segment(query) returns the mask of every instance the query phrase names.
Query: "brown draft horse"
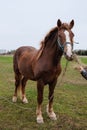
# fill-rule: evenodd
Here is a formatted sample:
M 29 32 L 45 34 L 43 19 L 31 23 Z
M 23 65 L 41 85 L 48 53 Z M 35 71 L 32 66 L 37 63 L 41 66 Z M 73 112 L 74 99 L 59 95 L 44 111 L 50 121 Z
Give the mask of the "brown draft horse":
M 28 79 L 32 80 L 37 81 L 37 101 L 38 103 L 36 113 L 37 117 L 37 121 L 38 123 L 42 123 L 44 122 L 43 119 L 41 107 L 43 99 L 43 95 L 44 85 L 48 84 L 49 86 L 49 97 L 48 95 L 49 102 L 47 106 L 47 113 L 49 117 L 53 120 L 56 120 L 57 118 L 55 113 L 54 112 L 53 107 L 54 89 L 57 82 L 57 79 L 61 72 L 61 58 L 64 52 L 64 55 L 67 60 L 72 60 L 73 41 L 74 34 L 73 33 L 71 30 L 74 25 L 74 20 L 72 20 L 69 24 L 67 23 L 62 23 L 61 20 L 58 20 L 57 22 L 57 26 L 52 29 L 45 37 L 43 41 L 41 42 L 41 46 L 39 50 L 29 46 L 24 46 L 17 49 L 14 55 L 13 62 L 14 71 L 15 75 L 15 92 L 12 100 L 15 102 L 17 101 L 17 91 L 19 87 L 21 88 L 22 96 L 22 102 L 24 103 L 28 103 L 28 101 L 25 94 L 25 86 Z

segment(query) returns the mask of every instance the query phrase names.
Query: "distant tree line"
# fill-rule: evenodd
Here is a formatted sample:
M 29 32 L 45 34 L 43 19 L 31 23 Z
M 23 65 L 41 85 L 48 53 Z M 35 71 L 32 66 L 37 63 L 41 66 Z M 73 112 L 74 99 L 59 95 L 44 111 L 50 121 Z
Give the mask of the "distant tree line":
M 74 50 L 74 52 L 78 55 L 87 56 L 87 50 Z M 0 55 L 13 55 L 15 52 L 15 50 L 10 50 L 12 51 L 8 51 L 5 53 L 1 53 Z
M 87 56 L 87 50 L 74 50 L 74 52 L 78 55 Z
M 8 51 L 7 54 L 9 55 L 13 55 L 15 52 L 15 50 L 10 50 L 12 51 Z
M 8 51 L 0 53 L 0 55 L 13 55 L 15 52 L 15 50 L 10 50 L 12 51 Z

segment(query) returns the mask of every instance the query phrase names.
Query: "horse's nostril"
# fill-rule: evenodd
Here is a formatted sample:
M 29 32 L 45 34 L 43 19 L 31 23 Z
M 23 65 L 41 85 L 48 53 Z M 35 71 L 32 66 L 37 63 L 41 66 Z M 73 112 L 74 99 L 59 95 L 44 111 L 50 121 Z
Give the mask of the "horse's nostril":
M 73 58 L 73 55 L 71 55 L 71 58 Z

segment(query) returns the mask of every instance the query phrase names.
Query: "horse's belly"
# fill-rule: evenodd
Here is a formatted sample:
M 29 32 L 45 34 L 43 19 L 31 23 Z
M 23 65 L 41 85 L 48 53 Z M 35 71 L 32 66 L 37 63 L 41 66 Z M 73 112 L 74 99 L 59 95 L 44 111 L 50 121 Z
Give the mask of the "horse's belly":
M 50 71 L 52 70 L 48 71 L 44 71 L 40 72 L 35 76 L 35 80 L 41 79 L 44 83 L 45 84 L 47 84 L 51 82 L 56 79 L 57 79 L 57 78 L 59 75 L 60 74 L 56 71 L 52 71 L 54 70 Z
M 57 79 L 58 75 L 58 73 L 50 73 L 50 71 L 47 75 L 46 73 L 44 77 L 43 76 L 43 81 L 47 83 L 49 83 L 56 79 Z

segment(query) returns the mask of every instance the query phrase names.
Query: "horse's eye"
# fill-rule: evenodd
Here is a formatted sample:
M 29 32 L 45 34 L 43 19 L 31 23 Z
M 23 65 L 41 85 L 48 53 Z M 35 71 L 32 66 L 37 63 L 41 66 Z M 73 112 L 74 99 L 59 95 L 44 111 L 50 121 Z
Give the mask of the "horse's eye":
M 59 34 L 59 38 L 61 39 L 62 37 L 63 36 Z

